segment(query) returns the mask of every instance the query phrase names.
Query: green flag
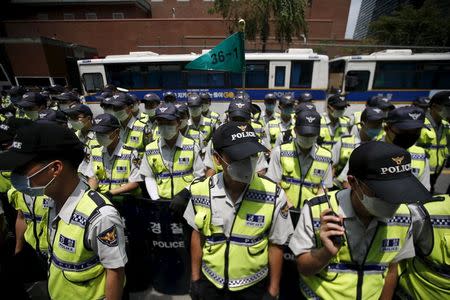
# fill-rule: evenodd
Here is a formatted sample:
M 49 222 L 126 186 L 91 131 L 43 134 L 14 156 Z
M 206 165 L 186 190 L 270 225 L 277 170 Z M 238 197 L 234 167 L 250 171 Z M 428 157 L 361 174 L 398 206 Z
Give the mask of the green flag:
M 239 73 L 244 72 L 245 60 L 244 40 L 242 32 L 237 32 L 230 36 L 208 52 L 202 55 L 193 61 L 187 64 L 185 68 L 187 69 L 202 70 L 208 70 L 229 71 Z

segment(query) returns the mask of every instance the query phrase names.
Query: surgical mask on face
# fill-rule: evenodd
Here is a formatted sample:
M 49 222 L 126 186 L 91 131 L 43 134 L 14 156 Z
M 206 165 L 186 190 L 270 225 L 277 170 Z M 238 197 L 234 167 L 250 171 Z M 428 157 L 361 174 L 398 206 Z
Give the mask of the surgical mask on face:
M 197 117 L 201 115 L 202 109 L 201 107 L 189 107 L 189 110 L 191 117 Z
M 72 128 L 76 130 L 80 130 L 84 127 L 84 123 L 83 122 L 79 120 L 75 121 L 73 120 L 69 120 L 69 124 L 71 127 Z
M 35 187 L 31 187 L 30 179 L 49 167 L 54 163 L 52 162 L 51 162 L 33 174 L 27 177 L 28 176 L 18 174 L 13 172 L 11 175 L 11 183 L 14 187 L 15 189 L 24 194 L 26 194 L 33 197 L 42 196 L 45 194 L 45 189 L 55 180 L 56 176 L 51 179 L 46 185 L 42 186 Z
M 293 112 L 293 108 L 291 107 L 287 107 L 289 108 L 283 108 L 281 111 L 282 114 L 288 116 L 286 115 L 291 115 Z
M 121 109 L 123 110 L 115 111 L 114 112 L 114 116 L 121 122 L 125 121 L 129 116 L 125 109 Z
M 439 111 L 439 115 L 440 115 L 442 119 L 446 119 L 450 118 L 450 108 L 443 106 L 441 110 Z
M 152 108 L 154 109 L 145 109 L 146 114 L 150 117 L 154 117 L 156 112 L 156 108 Z
M 309 137 L 297 135 L 295 138 L 297 144 L 300 148 L 305 149 L 310 149 L 317 141 L 318 136 Z
M 104 111 L 104 113 L 112 115 L 114 115 L 114 113 L 113 109 L 109 108 L 105 108 Z
M 38 119 L 39 118 L 39 114 L 38 111 L 28 110 L 24 110 L 25 115 L 31 120 L 34 121 Z
M 332 116 L 335 118 L 339 118 L 344 116 L 345 110 L 346 109 L 339 110 L 335 109 L 334 111 L 333 109 Z
M 239 161 L 235 161 L 227 165 L 226 170 L 231 179 L 238 182 L 249 184 L 254 176 L 258 159 L 258 156 L 251 156 Z
M 401 134 L 395 134 L 395 135 L 392 141 L 393 144 L 403 148 L 403 149 L 407 149 L 414 145 L 416 143 L 420 136 L 420 131 L 417 132 L 413 134 L 410 133 L 406 134 L 405 133 Z
M 69 104 L 64 103 L 60 103 L 59 105 L 59 109 L 63 111 L 68 109 L 70 108 Z
M 372 140 L 378 136 L 381 131 L 381 128 L 367 128 L 366 130 L 365 128 L 366 135 Z
M 162 137 L 167 140 L 174 138 L 178 131 L 177 130 L 177 126 L 175 125 L 159 125 L 159 132 L 161 136 Z
M 97 133 L 96 136 L 96 138 L 99 144 L 104 147 L 107 147 L 115 140 L 110 137 L 110 134 L 101 134 Z
M 275 108 L 275 104 L 267 104 L 265 105 L 266 111 L 270 112 L 274 112 Z
M 376 217 L 383 218 L 392 218 L 399 207 L 399 205 L 393 204 L 388 203 L 377 197 L 369 196 L 364 194 L 361 187 L 358 182 L 358 189 L 359 199 L 367 211 L 372 215 Z
M 134 105 L 132 109 L 133 114 L 134 113 L 138 113 L 140 109 L 139 106 L 139 104 L 137 103 L 135 104 Z
M 180 124 L 180 128 L 182 128 L 182 129 L 186 127 L 188 124 L 189 119 L 181 119 Z
M 203 114 L 204 113 L 208 112 L 210 105 L 208 104 L 202 104 L 202 108 L 201 106 L 202 110 Z

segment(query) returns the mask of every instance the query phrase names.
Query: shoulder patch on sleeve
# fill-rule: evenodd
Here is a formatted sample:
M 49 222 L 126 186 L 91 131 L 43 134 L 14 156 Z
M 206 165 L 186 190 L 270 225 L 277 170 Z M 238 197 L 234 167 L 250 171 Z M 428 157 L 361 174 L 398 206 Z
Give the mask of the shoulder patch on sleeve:
M 282 218 L 287 219 L 287 218 L 289 214 L 289 206 L 287 202 L 281 207 L 280 212 L 280 214 Z
M 118 245 L 117 232 L 116 226 L 114 225 L 112 226 L 101 233 L 97 236 L 98 240 L 105 245 L 110 247 L 114 247 Z

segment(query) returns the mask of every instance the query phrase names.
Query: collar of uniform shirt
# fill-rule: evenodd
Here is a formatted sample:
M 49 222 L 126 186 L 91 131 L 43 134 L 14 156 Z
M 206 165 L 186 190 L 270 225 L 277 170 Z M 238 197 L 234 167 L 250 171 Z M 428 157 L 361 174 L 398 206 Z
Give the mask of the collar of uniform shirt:
M 77 186 L 70 196 L 68 198 L 59 212 L 55 219 L 58 217 L 64 221 L 65 223 L 69 224 L 73 213 L 78 203 L 88 188 L 87 184 L 81 180 L 80 180 Z
M 198 129 L 199 126 L 204 125 L 204 116 L 202 115 L 201 114 L 199 122 L 197 128 L 193 123 L 193 122 L 191 118 L 188 121 L 188 125 L 194 127 L 192 128 Z
M 137 119 L 133 116 L 132 116 L 127 124 L 127 128 L 130 129 L 134 128 L 133 127 L 133 125 Z
M 119 141 L 111 156 L 110 157 L 118 156 L 119 152 L 121 149 L 123 145 L 123 143 L 120 139 Z M 108 155 L 109 157 L 109 154 L 107 150 L 107 147 L 103 147 L 102 152 L 102 153 Z
M 175 146 L 179 148 L 182 148 L 182 136 L 179 132 L 178 135 L 175 145 Z M 168 144 L 167 146 L 166 140 L 164 138 L 160 138 L 159 140 L 160 148 L 164 148 L 165 147 L 170 148 Z
M 351 200 L 351 189 L 346 189 L 338 192 L 336 195 L 339 205 L 339 210 L 338 214 L 341 215 L 344 219 L 348 219 L 357 218 L 357 216 L 354 210 Z M 387 219 L 383 218 L 375 217 L 373 218 L 377 220 L 378 221 L 386 223 Z

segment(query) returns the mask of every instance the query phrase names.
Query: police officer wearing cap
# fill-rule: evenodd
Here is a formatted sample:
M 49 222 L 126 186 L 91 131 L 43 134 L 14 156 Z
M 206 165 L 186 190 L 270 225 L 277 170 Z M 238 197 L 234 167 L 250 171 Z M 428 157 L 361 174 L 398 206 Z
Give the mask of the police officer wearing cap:
M 160 137 L 146 146 L 145 153 L 140 168 L 140 173 L 144 177 L 147 190 L 152 200 L 171 200 L 187 186 L 192 182 L 195 177 L 200 177 L 204 175 L 204 166 L 200 156 L 200 149 L 193 139 L 184 136 L 179 132 L 180 124 L 180 119 L 176 107 L 171 103 L 163 103 L 156 109 L 155 120 L 158 125 L 160 133 Z
M 426 113 L 430 106 L 430 98 L 428 97 L 418 97 L 413 101 L 412 105 L 419 107 L 424 110 L 425 114 Z
M 200 93 L 199 96 L 201 100 L 202 106 L 202 114 L 203 116 L 212 120 L 214 124 L 212 126 L 217 127 L 221 124 L 221 120 L 220 116 L 221 115 L 216 112 L 210 110 L 211 106 L 211 97 L 209 93 Z
M 132 115 L 137 119 L 141 120 L 144 124 L 145 122 L 142 121 L 142 119 L 140 109 L 140 100 L 136 95 L 131 93 L 127 93 L 132 99 L 133 101 L 133 105 L 131 111 L 132 111 Z
M 204 145 L 202 133 L 198 130 L 189 125 L 190 115 L 188 106 L 184 103 L 176 103 L 175 106 L 177 109 L 180 121 L 180 132 L 183 136 L 188 137 L 194 140 L 198 146 L 202 149 Z
M 113 114 L 119 121 L 121 126 L 120 131 L 120 138 L 123 143 L 127 146 L 135 149 L 142 155 L 149 138 L 146 134 L 147 133 L 146 124 L 140 120 L 133 116 L 134 101 L 131 96 L 125 93 L 119 93 L 112 96 L 108 102 L 112 105 Z
M 320 131 L 320 114 L 312 110 L 308 110 L 298 113 L 294 129 L 296 134 L 295 139 L 280 146 L 272 150 L 267 176 L 279 184 L 284 190 L 291 205 L 297 208 L 302 208 L 305 200 L 315 196 L 323 192 L 323 188 L 332 188 L 331 152 L 317 144 Z
M 202 178 L 194 181 L 190 187 L 191 198 L 184 215 L 185 219 L 193 229 L 191 241 L 192 280 L 191 295 L 192 299 L 275 299 L 278 293 L 283 251 L 282 246 L 287 240 L 292 231 L 292 224 L 287 209 L 286 198 L 283 191 L 272 181 L 254 172 L 259 153 L 268 150 L 258 142 L 257 135 L 249 124 L 241 122 L 228 122 L 218 128 L 213 137 L 214 154 L 224 171 L 209 178 Z
M 366 107 L 370 107 L 377 108 L 381 109 L 385 114 L 386 117 L 389 111 L 394 109 L 395 107 L 390 101 L 388 98 L 379 95 L 375 95 L 368 99 L 366 103 Z M 352 114 L 352 121 L 353 125 L 358 125 L 361 121 L 361 117 L 362 111 L 358 111 Z
M 374 107 L 366 107 L 361 114 L 360 122 L 352 127 L 351 133 L 346 135 L 342 135 L 335 145 L 334 145 L 332 150 L 333 158 L 333 174 L 335 174 L 335 182 L 337 186 L 341 187 L 343 183 L 347 181 L 347 173 L 348 167 L 346 167 L 349 158 L 352 151 L 362 143 L 374 140 L 380 140 L 384 137 L 383 125 L 383 121 L 385 118 L 385 114 L 381 109 Z M 341 173 L 346 168 L 345 172 Z M 348 188 L 348 185 L 344 186 Z
M 163 99 L 165 103 L 170 103 L 174 104 L 177 100 L 175 93 L 174 93 L 170 91 L 166 92 L 165 92 L 163 96 Z
M 82 143 L 86 145 L 90 149 L 99 146 L 95 136 L 95 132 L 92 131 L 93 114 L 89 106 L 82 104 L 76 104 L 63 112 L 68 116 L 68 121 L 71 126 L 75 131 L 75 133 Z
M 58 104 L 58 108 L 63 111 L 68 109 L 72 106 L 81 103 L 79 97 L 72 92 L 64 92 L 54 97 L 54 99 L 56 99 Z
M 81 170 L 82 174 L 89 178 L 89 184 L 93 190 L 97 190 L 111 198 L 119 198 L 114 196 L 122 195 L 126 193 L 131 193 L 137 196 L 140 195 L 140 191 L 138 182 L 142 181 L 141 177 L 139 173 L 140 159 L 138 153 L 135 149 L 128 146 L 120 139 L 120 132 L 121 126 L 118 120 L 114 116 L 107 114 L 101 114 L 95 117 L 91 130 L 96 133 L 96 138 L 100 146 L 92 148 L 89 162 L 85 170 Z
M 265 95 L 264 100 L 264 111 L 261 113 L 260 122 L 265 128 L 270 121 L 278 119 L 280 116 L 279 112 L 275 112 L 275 110 L 277 105 L 278 97 L 273 93 L 269 93 Z
M 431 176 L 430 180 L 431 186 L 431 190 L 433 193 L 436 181 L 445 166 L 445 162 L 448 158 L 449 154 L 448 145 L 449 147 L 449 142 L 447 138 L 450 126 L 447 120 L 450 115 L 450 91 L 442 91 L 433 95 L 430 102 L 430 108 L 425 117 L 425 126 L 422 130 L 419 138 L 417 142 L 417 145 L 424 148 L 428 154 L 431 172 Z
M 156 108 L 160 105 L 161 101 L 160 97 L 156 94 L 152 93 L 149 93 L 143 96 L 142 102 L 144 103 L 144 111 L 141 115 L 141 121 L 149 125 L 153 132 L 153 124 L 151 120 L 154 116 L 155 114 Z
M 39 117 L 39 113 L 47 108 L 47 98 L 43 96 L 39 93 L 31 92 L 26 92 L 22 97 L 22 99 L 17 102 L 17 106 L 23 109 L 25 115 L 24 117 L 32 120 L 33 121 L 37 120 Z
M 261 129 L 261 125 L 253 122 L 251 118 L 251 107 L 249 102 L 244 102 L 241 100 L 232 100 L 227 110 L 229 122 L 244 122 L 251 125 L 258 137 L 258 141 L 266 147 L 268 146 L 268 138 L 260 135 L 266 132 L 259 130 L 259 135 L 255 128 Z M 211 176 L 219 172 L 223 171 L 219 162 L 213 158 L 215 150 L 214 150 L 212 141 L 210 141 L 207 147 L 205 152 L 204 163 L 206 167 L 206 176 Z M 255 170 L 260 174 L 264 175 L 267 169 L 268 165 L 264 155 L 262 154 L 258 156 L 257 166 Z
M 54 203 L 49 212 L 50 231 L 49 236 L 50 264 L 48 282 L 48 289 L 51 299 L 67 299 L 71 298 L 84 299 L 121 299 L 124 282 L 124 267 L 127 261 L 122 221 L 117 211 L 106 198 L 89 188 L 79 177 L 77 173 L 78 165 L 84 157 L 83 146 L 75 135 L 68 128 L 46 124 L 33 124 L 18 131 L 11 149 L 0 154 L 0 169 L 12 170 L 11 182 L 18 191 L 33 196 L 50 196 Z
M 348 181 L 352 185 L 350 189 L 335 191 L 308 200 L 301 213 L 298 224 L 292 237 L 289 246 L 296 256 L 301 278 L 300 286 L 305 297 L 312 299 L 392 299 L 398 278 L 398 261 L 415 256 L 412 241 L 411 212 L 405 204 L 428 201 L 432 196 L 411 172 L 411 156 L 406 150 L 394 145 L 382 142 L 373 141 L 362 144 L 351 153 Z
M 36 122 L 41 123 L 39 122 L 44 122 L 59 125 L 64 127 L 68 127 L 68 120 L 66 115 L 61 111 L 59 110 L 47 109 L 40 112 L 39 111 L 39 116 Z
M 320 145 L 331 151 L 332 148 L 342 135 L 349 134 L 352 125 L 349 117 L 345 115 L 345 110 L 349 105 L 345 97 L 341 95 L 333 95 L 328 98 L 327 103 L 327 111 L 322 114 L 320 140 Z
M 278 135 L 284 136 L 286 134 L 290 135 L 292 130 L 294 126 L 294 121 L 292 117 L 294 110 L 294 97 L 290 94 L 286 94 L 281 97 L 279 101 L 280 117 L 279 119 L 272 120 L 267 123 L 266 132 L 270 139 L 271 148 L 274 148 Z
M 215 129 L 215 123 L 212 119 L 202 116 L 202 100 L 197 93 L 190 93 L 187 98 L 187 104 L 189 109 L 190 119 L 188 125 L 192 128 L 201 132 L 203 139 L 204 145 L 201 145 L 202 149 L 211 138 L 212 134 Z

